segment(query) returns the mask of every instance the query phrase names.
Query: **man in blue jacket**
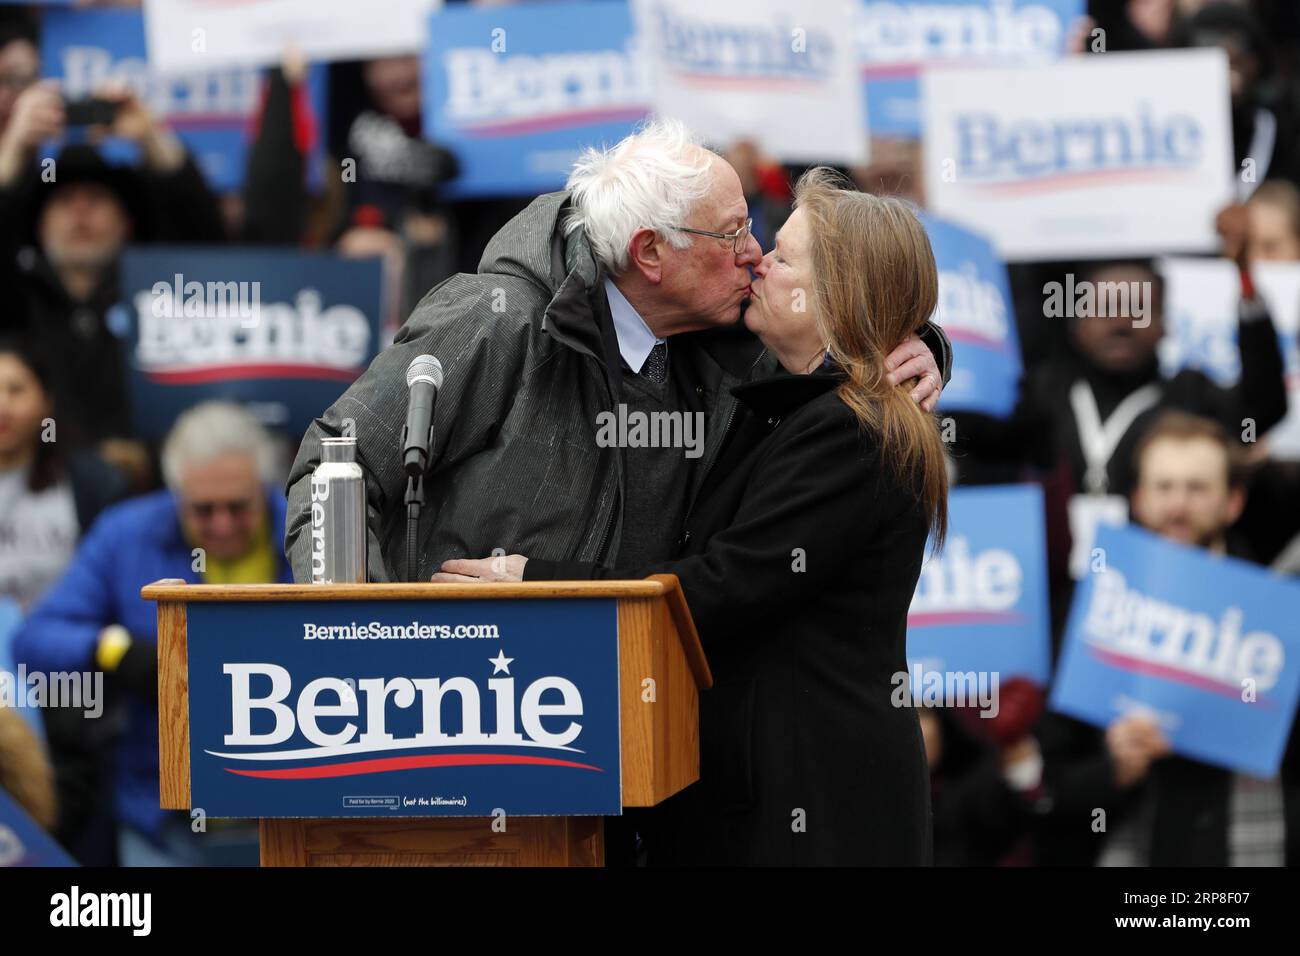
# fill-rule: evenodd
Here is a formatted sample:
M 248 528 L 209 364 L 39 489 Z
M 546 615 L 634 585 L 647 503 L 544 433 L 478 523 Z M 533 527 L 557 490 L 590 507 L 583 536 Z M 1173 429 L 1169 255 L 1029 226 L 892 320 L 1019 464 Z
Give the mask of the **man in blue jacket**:
M 112 764 L 119 855 L 123 865 L 203 862 L 203 844 L 192 832 L 188 818 L 159 808 L 156 607 L 139 596 L 141 586 L 161 578 L 180 578 L 193 583 L 261 583 L 292 580 L 281 549 L 286 502 L 277 489 L 276 448 L 258 423 L 239 406 L 212 401 L 186 411 L 177 421 L 163 446 L 162 461 L 166 490 L 130 500 L 105 511 L 84 538 L 69 569 L 35 607 L 14 638 L 14 656 L 32 672 L 102 670 L 124 704 L 125 722 L 115 737 Z

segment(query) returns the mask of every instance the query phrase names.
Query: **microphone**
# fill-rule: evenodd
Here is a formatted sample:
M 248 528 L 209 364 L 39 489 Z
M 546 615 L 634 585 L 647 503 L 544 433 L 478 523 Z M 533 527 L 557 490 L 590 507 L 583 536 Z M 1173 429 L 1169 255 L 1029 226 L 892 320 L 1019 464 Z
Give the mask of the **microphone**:
M 406 422 L 402 435 L 403 467 L 408 476 L 418 478 L 424 474 L 428 466 L 431 452 L 433 415 L 437 392 L 443 382 L 443 369 L 438 359 L 428 354 L 420 354 L 413 359 L 407 369 L 406 382 L 410 391 Z

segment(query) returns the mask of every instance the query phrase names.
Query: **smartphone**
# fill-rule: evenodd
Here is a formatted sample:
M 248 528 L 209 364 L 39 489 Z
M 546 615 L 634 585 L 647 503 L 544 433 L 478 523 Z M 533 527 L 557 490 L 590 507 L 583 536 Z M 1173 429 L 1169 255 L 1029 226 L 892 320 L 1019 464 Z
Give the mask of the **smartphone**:
M 118 104 L 109 100 L 94 97 L 75 100 L 65 100 L 65 122 L 69 126 L 111 125 L 115 118 Z

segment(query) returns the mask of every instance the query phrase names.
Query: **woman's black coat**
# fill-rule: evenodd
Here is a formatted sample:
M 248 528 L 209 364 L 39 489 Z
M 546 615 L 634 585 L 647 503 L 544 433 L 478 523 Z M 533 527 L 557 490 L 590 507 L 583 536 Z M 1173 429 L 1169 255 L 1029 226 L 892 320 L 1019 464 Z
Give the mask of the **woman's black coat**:
M 906 616 L 921 567 L 928 523 L 921 504 L 882 467 L 876 443 L 834 391 L 842 375 L 823 371 L 812 375 L 780 375 L 734 389 L 746 412 L 688 514 L 676 560 L 655 567 L 630 569 L 529 560 L 526 580 L 585 577 L 632 578 L 662 571 L 679 575 L 716 682 L 700 696 L 701 780 L 661 805 L 651 817 L 646 840 L 651 864 L 928 864 L 931 860 L 931 813 L 927 765 L 915 709 L 893 706 L 894 676 L 906 673 Z

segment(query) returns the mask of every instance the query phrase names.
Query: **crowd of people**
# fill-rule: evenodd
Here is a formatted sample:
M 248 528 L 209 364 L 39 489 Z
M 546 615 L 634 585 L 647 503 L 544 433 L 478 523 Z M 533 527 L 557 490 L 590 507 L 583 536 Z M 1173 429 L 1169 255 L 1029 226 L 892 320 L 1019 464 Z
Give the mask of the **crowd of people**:
M 128 244 L 194 243 L 305 248 L 383 259 L 394 331 L 429 290 L 457 272 L 476 272 L 488 240 L 534 196 L 447 201 L 441 188 L 459 173 L 455 153 L 423 137 L 418 57 L 331 64 L 327 113 L 315 116 L 305 86 L 308 65 L 295 52 L 266 74 L 241 193 L 218 196 L 176 134 L 129 87 L 106 83 L 95 95 L 113 104 L 111 119 L 90 136 L 72 136 L 59 84 L 41 79 L 38 9 L 0 7 L 0 284 L 7 292 L 0 318 L 0 597 L 16 605 L 22 620 L 0 646 L 0 661 L 42 671 L 102 671 L 110 704 L 98 719 L 51 707 L 35 725 L 0 707 L 0 783 L 83 864 L 256 863 L 256 833 L 211 820 L 197 833 L 188 816 L 158 809 L 156 619 L 139 586 L 162 577 L 224 584 L 293 580 L 284 552 L 287 464 L 303 435 L 272 434 L 235 403 L 207 402 L 180 416 L 159 448 L 140 438 L 132 427 L 125 346 L 109 315 L 120 297 L 117 263 Z M 1035 482 L 1044 490 L 1053 643 L 1058 650 L 1075 585 L 1070 556 L 1087 500 L 1119 495 L 1136 523 L 1173 541 L 1300 575 L 1300 465 L 1271 455 L 1266 433 L 1287 414 L 1283 345 L 1251 270 L 1260 262 L 1300 262 L 1300 15 L 1290 3 L 1118 0 L 1089 4 L 1092 25 L 1106 32 L 1108 51 L 1218 45 L 1228 53 L 1235 160 L 1256 170 L 1218 219 L 1223 256 L 1235 264 L 1242 283 L 1237 313 L 1240 384 L 1226 389 L 1196 369 L 1164 373 L 1157 353 L 1165 328 L 1163 278 L 1150 258 L 1009 265 L 1025 373 L 1014 412 L 1005 419 L 954 411 L 949 471 L 957 485 Z M 1044 687 L 1009 680 L 994 720 L 955 707 L 921 713 L 933 805 L 935 862 L 948 865 L 1286 865 L 1300 861 L 1300 747 L 1293 732 L 1279 777 L 1262 781 L 1175 755 L 1158 725 L 1134 715 L 1100 729 L 1049 710 Z M 764 253 L 790 214 L 799 173 L 745 141 L 712 144 L 738 174 L 755 237 Z M 1046 319 L 1042 289 L 1067 274 L 1089 282 L 1136 282 L 1152 290 L 1149 314 Z M 922 149 L 912 141 L 876 139 L 870 166 L 844 171 L 861 190 L 925 205 Z M 101 134 L 136 143 L 135 164 L 112 163 L 94 144 Z M 318 144 L 326 153 L 321 189 L 308 188 L 307 164 Z M 1096 809 L 1106 808 L 1110 824 L 1098 833 Z M 356 176 L 338 175 L 346 159 Z

